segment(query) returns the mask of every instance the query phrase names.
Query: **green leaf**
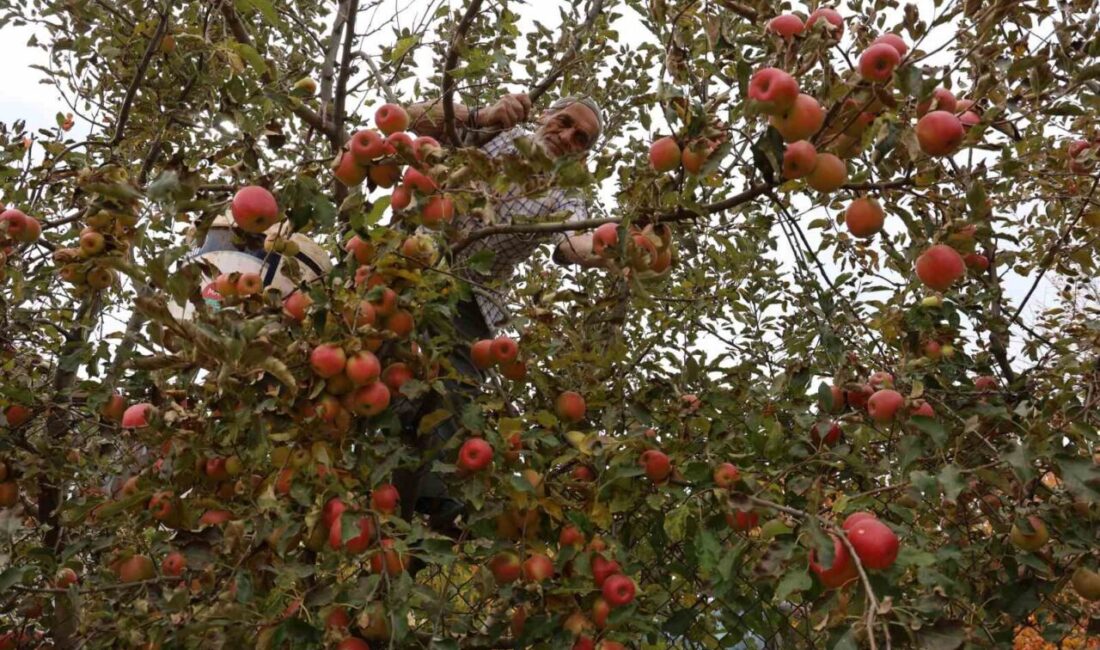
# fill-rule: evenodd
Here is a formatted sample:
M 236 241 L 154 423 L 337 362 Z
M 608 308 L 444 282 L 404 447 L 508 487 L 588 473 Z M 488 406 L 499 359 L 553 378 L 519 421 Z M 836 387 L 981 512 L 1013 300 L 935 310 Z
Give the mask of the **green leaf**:
M 685 537 L 688 520 L 690 516 L 690 509 L 686 506 L 681 506 L 666 515 L 664 522 L 663 528 L 669 539 L 675 542 L 682 541 Z
M 674 612 L 665 622 L 662 628 L 665 633 L 674 637 L 679 637 L 683 635 L 690 629 L 692 624 L 698 616 L 699 612 L 693 608 L 686 608 Z
M 257 51 L 250 45 L 237 42 L 234 42 L 229 45 L 235 51 L 254 69 L 261 74 L 268 72 L 266 63 Z
M 794 568 L 781 579 L 776 588 L 775 596 L 775 600 L 780 602 L 788 600 L 791 594 L 809 590 L 812 586 L 813 582 L 808 572 L 801 568 Z
M 238 9 L 245 8 L 255 9 L 264 19 L 268 24 L 282 28 L 283 24 L 276 10 L 269 0 L 237 0 L 237 5 Z
M 415 35 L 400 39 L 395 45 L 389 56 L 389 62 L 396 62 L 402 58 L 413 47 L 418 43 L 419 37 Z
M 470 256 L 467 261 L 468 267 L 475 272 L 481 275 L 489 275 L 491 271 L 493 263 L 495 259 L 495 252 L 488 249 L 482 249 Z
M 32 570 L 33 566 L 14 566 L 7 569 L 0 573 L 0 593 L 4 592 L 22 581 L 27 572 Z
M 944 496 L 951 501 L 955 501 L 960 493 L 966 488 L 966 484 L 962 479 L 960 470 L 955 464 L 951 464 L 943 468 L 937 477 L 939 482 L 942 487 Z

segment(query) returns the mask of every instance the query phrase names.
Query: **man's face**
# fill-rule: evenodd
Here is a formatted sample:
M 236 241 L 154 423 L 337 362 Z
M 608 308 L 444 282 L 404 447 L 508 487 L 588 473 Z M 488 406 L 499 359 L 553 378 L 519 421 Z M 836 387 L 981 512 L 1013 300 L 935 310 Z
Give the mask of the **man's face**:
M 562 109 L 542 116 L 538 121 L 539 126 L 535 135 L 535 140 L 551 158 L 581 153 L 589 149 L 598 137 L 598 119 L 592 109 L 582 103 L 573 103 Z

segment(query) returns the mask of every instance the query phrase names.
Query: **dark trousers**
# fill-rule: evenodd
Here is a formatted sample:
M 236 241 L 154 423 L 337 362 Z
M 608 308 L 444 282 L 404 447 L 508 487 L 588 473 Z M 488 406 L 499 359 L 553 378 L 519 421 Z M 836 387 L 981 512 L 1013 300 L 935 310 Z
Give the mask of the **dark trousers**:
M 431 466 L 439 457 L 443 448 L 459 430 L 461 413 L 467 404 L 475 400 L 481 390 L 485 375 L 473 363 L 470 354 L 470 344 L 479 339 L 490 338 L 492 334 L 475 301 L 459 302 L 457 313 L 452 322 L 458 339 L 449 359 L 459 378 L 445 380 L 446 396 L 432 392 L 409 414 L 402 417 L 403 428 L 410 443 L 414 442 L 421 453 L 422 462 L 415 469 L 405 468 L 394 471 L 394 483 L 401 496 L 403 517 L 409 519 L 416 513 L 427 514 L 432 530 L 457 537 L 459 532 L 454 522 L 466 507 L 463 502 L 448 495 L 446 484 L 438 474 L 430 471 Z M 418 433 L 421 417 L 440 409 L 446 409 L 452 416 L 425 434 Z

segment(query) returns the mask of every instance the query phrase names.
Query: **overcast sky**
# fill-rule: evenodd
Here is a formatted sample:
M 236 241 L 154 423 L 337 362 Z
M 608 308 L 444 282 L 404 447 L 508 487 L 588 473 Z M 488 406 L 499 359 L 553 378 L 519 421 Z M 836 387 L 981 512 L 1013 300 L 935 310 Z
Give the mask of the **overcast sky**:
M 26 44 L 32 33 L 30 27 L 0 27 L 0 59 L 5 62 L 5 83 L 0 86 L 0 121 L 9 124 L 18 119 L 25 119 L 30 130 L 55 127 L 54 116 L 58 111 L 68 112 L 54 86 L 40 83 L 43 74 L 30 66 L 46 64 L 45 54 L 40 48 L 27 48 Z M 539 0 L 521 9 L 528 26 L 537 20 L 550 27 L 559 24 L 558 2 L 548 2 Z M 647 37 L 636 17 L 628 13 L 615 26 L 625 41 L 638 40 Z M 1007 294 L 1013 302 L 1019 301 L 1030 285 L 1032 280 L 1009 273 L 1006 277 Z M 440 1 L 417 0 L 397 2 L 393 6 L 406 6 L 401 19 L 409 25 L 415 13 L 422 12 L 429 4 L 434 5 Z M 1045 281 L 1030 302 L 1025 317 L 1047 304 L 1054 287 Z M 384 30 L 363 47 L 367 53 L 377 53 L 378 43 L 390 37 L 388 30 Z M 948 32 L 946 28 L 931 35 L 922 49 L 930 49 Z M 79 138 L 88 133 L 88 125 L 79 120 L 69 136 Z M 606 208 L 613 195 L 614 187 L 610 180 L 600 193 Z M 930 19 L 934 10 L 931 2 L 923 0 L 919 3 L 923 19 Z M 839 270 L 828 262 L 828 256 L 821 256 L 830 275 L 835 277 Z M 425 51 L 418 61 L 422 66 L 430 63 L 430 56 Z M 781 245 L 780 254 L 784 259 L 791 259 L 789 250 Z M 814 231 L 808 230 L 807 235 L 815 246 L 818 241 Z M 888 218 L 888 228 L 898 228 Z M 450 0 L 451 6 L 460 6 L 458 1 Z M 814 217 L 803 216 L 804 223 Z M 398 87 L 398 92 L 409 91 Z M 509 88 L 511 92 L 522 88 Z

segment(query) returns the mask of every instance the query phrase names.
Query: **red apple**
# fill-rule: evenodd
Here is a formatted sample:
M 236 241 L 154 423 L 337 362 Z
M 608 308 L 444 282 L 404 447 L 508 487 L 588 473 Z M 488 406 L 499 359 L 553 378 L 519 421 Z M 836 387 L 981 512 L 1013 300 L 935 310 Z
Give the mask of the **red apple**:
M 563 547 L 568 546 L 580 547 L 584 545 L 585 537 L 582 531 L 574 525 L 566 525 L 561 531 L 559 537 L 559 545 Z
M 406 338 L 411 334 L 415 327 L 415 323 L 411 313 L 403 309 L 399 309 L 385 319 L 384 328 L 396 334 L 398 338 Z
M 356 186 L 362 183 L 368 175 L 368 168 L 363 166 L 357 162 L 351 152 L 346 151 L 341 154 L 339 159 L 333 172 L 335 177 L 344 185 L 348 187 Z
M 154 493 L 149 502 L 147 508 L 154 519 L 160 521 L 164 521 L 171 517 L 174 511 L 174 496 L 172 492 L 168 491 L 159 491 Z
M 17 209 L 12 208 L 0 212 L 0 244 L 9 239 L 25 243 L 32 243 L 40 237 L 41 227 L 37 219 L 28 215 Z M 2 231 L 6 224 L 6 234 Z
M 817 151 L 813 144 L 805 140 L 799 140 L 787 146 L 782 163 L 782 171 L 785 179 L 795 179 L 803 177 L 809 174 L 815 166 L 817 157 Z
M 840 587 L 855 579 L 858 575 L 858 571 L 845 545 L 835 535 L 831 535 L 834 548 L 834 556 L 832 564 L 827 567 L 817 563 L 815 559 L 815 550 L 811 550 L 809 557 L 809 565 L 812 572 L 816 574 L 824 586 L 831 589 Z
M 405 131 L 409 125 L 409 116 L 405 109 L 395 104 L 387 103 L 380 107 L 375 114 L 375 122 L 377 126 L 384 134 L 389 135 L 401 131 Z
M 295 291 L 284 299 L 283 306 L 284 313 L 294 320 L 300 322 L 305 319 L 307 312 L 313 301 L 309 295 L 301 291 Z
M 389 135 L 386 140 L 389 151 L 406 157 L 413 156 L 413 139 L 408 133 L 400 132 L 396 132 Z
M 598 226 L 593 233 L 592 249 L 594 254 L 598 255 L 602 255 L 617 248 L 618 244 L 618 224 L 612 223 L 609 223 Z
M 31 419 L 32 412 L 22 405 L 14 404 L 5 409 L 4 414 L 8 427 L 15 428 L 21 426 Z
M 845 212 L 845 224 L 853 236 L 861 238 L 869 238 L 881 231 L 884 223 L 884 213 L 881 207 L 875 199 L 867 197 L 861 197 L 850 203 Z
M 258 273 L 250 272 L 245 273 L 241 273 L 238 279 L 237 286 L 237 294 L 240 296 L 248 296 L 257 294 L 261 292 L 263 288 L 263 281 Z
M 371 493 L 371 507 L 376 511 L 386 514 L 392 514 L 396 511 L 400 501 L 400 496 L 396 487 L 391 484 L 384 484 L 375 488 Z
M 417 161 L 424 162 L 429 159 L 438 155 L 442 150 L 440 143 L 434 138 L 427 136 L 422 136 L 415 139 L 413 143 L 413 150 Z
M 911 405 L 910 412 L 911 415 L 917 415 L 930 418 L 935 416 L 935 412 L 932 406 L 927 402 L 923 400 L 917 400 Z
M 326 502 L 322 512 L 322 521 L 326 527 L 331 527 L 340 517 L 347 507 L 340 497 L 333 497 Z
M 734 510 L 732 513 L 726 513 L 725 517 L 727 524 L 733 529 L 739 531 L 748 531 L 757 526 L 759 519 L 759 513 L 751 511 Z
M 635 592 L 635 586 L 633 581 L 628 577 L 620 574 L 616 574 L 608 577 L 604 582 L 601 588 L 601 592 L 610 607 L 615 608 L 621 607 L 627 605 L 634 600 Z
M 163 559 L 161 565 L 161 571 L 163 575 L 175 577 L 181 576 L 187 565 L 186 558 L 179 551 L 170 551 Z
M 362 385 L 371 383 L 377 380 L 381 373 L 381 365 L 378 359 L 372 352 L 366 351 L 361 351 L 348 358 L 344 372 L 354 385 Z
M 607 623 L 607 619 L 611 612 L 611 608 L 607 601 L 601 597 L 597 597 L 593 603 L 592 608 L 592 613 L 591 617 L 593 622 L 598 629 L 604 629 Z
M 847 531 L 854 527 L 858 523 L 864 520 L 873 520 L 877 517 L 872 513 L 864 511 L 858 511 L 847 516 L 842 525 L 843 530 Z
M 988 269 L 990 264 L 988 258 L 981 254 L 975 253 L 970 253 L 964 256 L 964 262 L 967 267 L 978 272 L 983 272 Z
M 354 161 L 359 167 L 366 168 L 375 160 L 389 154 L 389 148 L 385 139 L 376 131 L 369 129 L 364 129 L 353 134 L 349 141 L 349 150 Z
M 352 254 L 359 265 L 365 265 L 370 263 L 374 256 L 374 245 L 369 241 L 365 240 L 358 235 L 352 235 L 345 244 L 344 249 L 348 252 Z
M 125 398 L 117 393 L 113 393 L 100 409 L 100 415 L 105 419 L 116 422 L 120 422 L 125 413 L 127 406 Z
M 396 362 L 387 366 L 382 373 L 382 380 L 392 393 L 400 393 L 402 386 L 408 381 L 414 378 L 414 374 L 407 364 L 400 362 Z
M 390 205 L 393 210 L 398 211 L 406 209 L 411 204 L 412 198 L 412 193 L 410 188 L 405 185 L 400 185 L 394 188 L 391 197 Z
M 1069 144 L 1067 152 L 1069 170 L 1076 174 L 1086 174 L 1090 172 L 1093 166 L 1092 156 L 1087 157 L 1090 159 L 1084 160 L 1086 152 L 1091 153 L 1091 150 L 1095 148 L 1093 144 L 1086 140 L 1077 140 Z
M 523 570 L 523 566 L 518 555 L 510 551 L 504 551 L 494 556 L 489 562 L 488 566 L 497 584 L 507 584 L 516 581 L 520 576 Z
M 896 534 L 887 526 L 876 519 L 863 519 L 852 526 L 847 533 L 850 542 L 861 562 L 866 568 L 882 570 L 891 567 L 896 560 L 899 550 L 899 540 Z
M 384 382 L 375 382 L 358 388 L 352 395 L 350 401 L 351 407 L 357 415 L 367 417 L 372 417 L 381 413 L 388 408 L 391 398 L 391 392 Z
M 349 637 L 340 641 L 336 646 L 336 650 L 370 650 L 369 644 L 363 640 L 353 637 Z
M 240 188 L 233 197 L 231 204 L 231 212 L 238 228 L 251 233 L 262 233 L 280 220 L 278 205 L 274 196 L 265 188 L 253 185 Z
M 663 482 L 668 477 L 671 472 L 671 462 L 667 455 L 660 451 L 651 449 L 641 453 L 640 462 L 643 467 L 648 478 L 657 483 Z
M 139 428 L 148 426 L 150 418 L 155 409 L 152 404 L 146 403 L 141 403 L 128 407 L 123 415 L 121 425 L 124 428 Z
M 824 7 L 816 10 L 811 13 L 808 18 L 805 25 L 806 29 L 810 30 L 819 20 L 824 19 L 826 32 L 832 35 L 835 40 L 839 40 L 844 32 L 844 22 L 842 17 L 835 9 Z
M 894 33 L 887 33 L 880 36 L 873 41 L 872 45 L 883 43 L 889 45 L 895 49 L 900 57 L 904 57 L 908 50 L 908 46 L 902 37 Z
M 904 405 L 904 397 L 899 393 L 891 389 L 883 389 L 874 393 L 869 400 L 867 405 L 868 413 L 873 420 L 881 424 L 890 423 L 895 417 L 897 412 Z
M 523 564 L 523 576 L 526 581 L 533 582 L 542 582 L 552 577 L 554 573 L 554 566 L 552 561 L 544 554 L 534 553 L 536 554 L 530 554 Z
M 565 391 L 558 396 L 555 402 L 555 409 L 558 417 L 567 422 L 577 422 L 583 419 L 586 413 L 586 404 L 584 398 L 578 393 L 574 391 Z
M 493 456 L 493 450 L 487 441 L 481 438 L 470 438 L 464 442 L 459 452 L 457 466 L 461 469 L 468 472 L 476 472 L 486 468 L 491 463 Z
M 713 479 L 716 485 L 721 488 L 728 488 L 740 480 L 740 472 L 732 463 L 724 462 L 717 466 L 713 473 Z
M 93 230 L 89 230 L 81 234 L 78 245 L 82 254 L 86 257 L 94 256 L 103 252 L 106 247 L 106 240 L 102 234 Z
M 830 446 L 835 445 L 840 439 L 842 434 L 842 430 L 838 422 L 833 422 L 828 424 L 828 428 L 826 430 L 826 423 L 817 423 L 811 427 L 811 437 L 814 445 L 820 445 L 823 440 L 825 445 Z
M 995 377 L 986 375 L 977 377 L 974 381 L 974 385 L 977 390 L 983 392 L 991 392 L 996 390 L 998 385 L 997 379 Z
M 518 354 L 518 345 L 514 340 L 507 336 L 500 336 L 493 340 L 491 350 L 494 360 L 499 364 L 503 364 L 511 362 L 515 360 Z
M 861 55 L 859 61 L 860 74 L 865 80 L 882 83 L 890 80 L 894 71 L 900 62 L 901 55 L 893 45 L 886 43 L 879 43 L 870 45 Z
M 450 223 L 454 215 L 454 204 L 452 199 L 448 196 L 439 196 L 437 195 L 430 198 L 425 205 L 421 215 L 424 226 L 430 228 L 439 228 L 445 223 Z
M 657 139 L 651 146 L 649 152 L 649 161 L 653 169 L 659 172 L 667 172 L 676 169 L 681 164 L 681 150 L 679 145 L 673 137 L 670 136 Z
M 347 360 L 346 354 L 340 346 L 333 344 L 322 344 L 314 348 L 310 355 L 310 364 L 315 373 L 325 379 L 338 375 L 344 371 Z
M 938 291 L 944 291 L 950 288 L 954 283 L 965 275 L 965 264 L 962 258 L 955 249 L 943 244 L 938 244 L 932 246 L 919 256 L 915 264 L 915 270 L 918 277 L 925 286 Z
M 843 186 L 848 180 L 848 172 L 847 165 L 842 159 L 831 153 L 817 153 L 813 168 L 806 178 L 808 185 L 819 192 L 828 193 L 836 190 Z
M 957 100 L 953 93 L 946 89 L 942 88 L 937 88 L 932 94 L 931 98 L 918 104 L 917 109 L 917 116 L 923 116 L 933 110 L 945 111 L 951 113 L 955 112 L 957 105 Z
M 797 81 L 788 73 L 778 68 L 768 67 L 757 71 L 750 80 L 748 88 L 748 98 L 761 112 L 775 116 L 783 115 L 794 108 L 796 101 L 799 96 L 799 87 Z
M 808 94 L 799 94 L 790 108 L 781 113 L 772 115 L 770 122 L 779 132 L 787 143 L 810 138 L 820 130 L 824 122 L 825 114 L 817 100 Z
M 116 571 L 121 582 L 126 583 L 130 583 L 152 579 L 155 575 L 154 565 L 152 561 L 148 556 L 142 555 L 134 555 L 129 558 L 121 562 L 116 565 Z
M 502 375 L 506 378 L 513 381 L 521 381 L 526 378 L 527 370 L 526 364 L 521 361 L 515 360 L 510 362 L 502 363 L 500 369 Z
M 962 143 L 965 134 L 962 122 L 952 113 L 942 110 L 937 110 L 928 113 L 921 117 L 916 126 L 916 135 L 922 151 L 931 156 L 945 156 L 954 153 Z
M 868 383 L 873 389 L 878 390 L 884 388 L 893 388 L 895 384 L 894 376 L 891 373 L 883 371 L 876 371 L 869 376 Z
M 784 38 L 789 38 L 802 33 L 805 27 L 801 18 L 793 14 L 782 14 L 770 20 L 767 26 L 768 31 L 775 33 Z
M 621 570 L 617 562 L 613 560 L 608 560 L 601 555 L 597 553 L 592 556 L 591 565 L 592 574 L 597 587 L 602 587 L 610 576 L 618 574 Z
M 391 164 L 385 164 L 383 165 L 373 165 L 368 169 L 367 174 L 373 183 L 379 187 L 386 188 L 394 187 L 401 180 L 401 167 Z
M 438 185 L 429 177 L 415 168 L 410 167 L 406 169 L 404 177 L 404 186 L 415 189 L 424 194 L 430 194 L 438 190 Z

